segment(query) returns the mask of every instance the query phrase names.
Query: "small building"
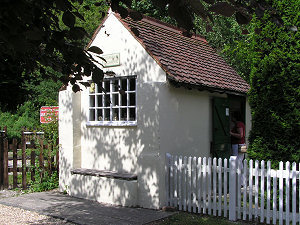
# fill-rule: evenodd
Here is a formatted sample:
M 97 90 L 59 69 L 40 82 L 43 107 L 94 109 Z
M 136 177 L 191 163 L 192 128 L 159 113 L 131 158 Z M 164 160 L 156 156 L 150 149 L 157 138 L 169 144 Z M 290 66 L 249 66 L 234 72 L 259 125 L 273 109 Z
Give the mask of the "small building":
M 69 195 L 126 206 L 138 206 L 148 208 L 159 208 L 165 205 L 165 154 L 169 153 L 187 156 L 210 157 L 208 156 L 226 157 L 230 156 L 230 143 L 229 128 L 230 110 L 240 111 L 246 125 L 246 138 L 251 127 L 251 116 L 246 94 L 250 86 L 209 46 L 206 40 L 197 35 L 186 37 L 179 28 L 145 16 L 142 20 L 136 21 L 128 17 L 124 19 L 115 13 L 110 12 L 96 31 L 89 45 L 101 48 L 106 62 L 101 62 L 104 71 L 113 71 L 115 76 L 105 76 L 102 83 L 95 84 L 91 82 L 91 86 L 74 94 L 69 86 L 59 94 L 60 180 L 60 191 L 68 190 Z

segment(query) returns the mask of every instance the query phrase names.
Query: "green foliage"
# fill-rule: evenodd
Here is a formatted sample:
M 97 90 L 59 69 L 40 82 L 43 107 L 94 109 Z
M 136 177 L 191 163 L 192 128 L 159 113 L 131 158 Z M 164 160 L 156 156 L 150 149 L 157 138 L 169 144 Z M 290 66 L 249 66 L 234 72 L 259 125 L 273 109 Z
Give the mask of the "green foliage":
M 0 14 L 0 23 L 1 27 L 0 40 L 0 73 L 1 77 L 0 86 L 0 98 L 2 106 L 11 109 L 27 100 L 24 96 L 28 93 L 22 87 L 24 83 L 35 79 L 32 75 L 33 72 L 39 70 L 44 79 L 57 79 L 56 73 L 45 73 L 45 67 L 51 67 L 53 71 L 61 73 L 59 80 L 66 84 L 70 81 L 75 86 L 74 90 L 78 90 L 77 80 L 81 80 L 84 73 L 81 68 L 85 68 L 88 71 L 92 71 L 96 68 L 90 59 L 90 57 L 84 49 L 85 39 L 89 36 L 84 27 L 89 25 L 89 21 L 84 22 L 84 17 L 79 13 L 78 8 L 88 16 L 86 17 L 96 18 L 96 8 L 91 6 L 91 13 L 86 13 L 88 5 L 92 5 L 96 1 L 88 0 L 86 5 L 82 5 L 82 1 L 57 0 L 53 1 L 44 0 L 38 1 L 25 0 L 15 2 L 5 1 L 1 3 Z M 78 75 L 74 77 L 68 76 L 75 73 Z M 94 29 L 94 25 L 86 28 Z M 100 20 L 93 22 L 100 24 Z M 106 10 L 107 6 L 102 9 Z
M 236 54 L 237 58 L 242 57 L 236 61 L 245 60 L 245 64 L 240 67 L 251 66 L 247 69 L 243 68 L 242 70 L 251 72 L 247 78 L 250 82 L 251 88 L 249 95 L 249 100 L 252 111 L 252 129 L 249 140 L 250 141 L 249 154 L 250 158 L 261 160 L 271 160 L 278 163 L 280 161 L 300 161 L 300 144 L 299 140 L 300 126 L 300 78 L 299 74 L 300 68 L 300 38 L 299 31 L 291 30 L 291 26 L 300 27 L 299 15 L 300 9 L 299 1 L 295 0 L 290 1 L 284 0 L 274 2 L 273 7 L 279 12 L 283 22 L 283 26 L 278 26 L 275 21 L 270 20 L 272 12 L 266 12 L 261 20 L 254 16 L 251 26 L 252 30 L 246 43 L 240 43 L 231 53 Z
M 250 79 L 249 77 L 251 69 L 251 63 L 250 59 L 252 54 L 255 54 L 255 52 L 248 51 L 249 47 L 250 49 L 249 42 L 249 38 L 245 38 L 247 39 L 243 41 L 236 41 L 233 45 L 225 44 L 223 49 L 222 51 L 222 55 L 224 55 L 228 64 L 230 64 L 237 71 L 240 76 L 244 78 L 247 82 L 248 83 L 250 83 Z
M 58 99 L 58 90 L 62 87 L 63 83 L 59 80 L 62 76 L 62 74 L 55 71 L 50 67 L 45 67 L 43 74 L 39 71 L 37 70 L 30 74 L 31 79 L 29 81 L 25 81 L 22 86 L 23 89 L 26 90 L 27 94 L 25 99 L 29 101 L 35 106 L 35 110 L 40 110 L 38 109 L 42 106 L 48 106 L 57 105 Z M 50 76 L 50 73 L 53 79 L 50 79 L 44 78 Z
M 109 7 L 105 0 L 85 0 L 83 4 L 75 3 L 74 5 L 77 9 L 78 7 L 78 12 L 83 15 L 84 15 L 84 20 L 78 20 L 76 21 L 76 25 L 85 29 L 88 34 L 88 37 L 86 41 L 87 42 L 89 41 L 96 29 L 100 24 L 102 19 L 107 12 L 109 8 Z M 96 3 L 102 6 L 95 6 Z
M 195 27 L 198 33 L 206 39 L 212 47 L 213 47 L 219 52 L 223 50 L 225 45 L 229 45 L 230 46 L 235 45 L 236 40 L 244 40 L 246 35 L 242 35 L 242 33 L 241 29 L 239 25 L 233 17 L 229 17 L 229 18 L 215 15 L 217 16 L 212 17 L 214 22 L 214 26 L 211 28 L 213 32 L 207 32 L 207 29 L 211 29 L 207 25 L 205 21 L 200 17 L 196 17 L 195 22 Z
M 38 158 L 37 160 L 36 158 L 35 168 L 30 168 L 35 171 L 35 181 L 31 181 L 30 185 L 29 183 L 30 191 L 35 192 L 37 192 L 49 190 L 57 188 L 59 183 L 59 178 L 57 172 L 55 171 L 51 173 L 50 174 L 48 170 L 44 171 L 44 170 L 39 164 Z M 43 151 L 44 158 L 49 157 L 55 157 L 57 152 L 59 151 L 58 140 L 58 124 L 56 120 L 53 120 L 53 122 L 41 125 L 42 130 L 44 133 L 45 143 L 43 144 L 48 144 L 52 147 L 50 148 L 44 148 Z M 40 148 L 38 140 L 37 139 L 35 142 L 39 150 L 35 152 L 38 156 L 40 152 Z M 46 164 L 45 166 L 49 169 L 49 165 Z
M 300 78 L 299 74 L 300 68 L 300 59 L 299 54 L 300 44 L 299 30 L 299 16 L 300 6 L 299 1 L 295 0 L 291 1 L 283 0 L 273 2 L 273 7 L 281 18 L 281 26 L 278 26 L 277 20 L 272 17 L 273 11 L 268 9 L 263 15 L 254 16 L 248 27 L 250 34 L 242 41 L 235 41 L 236 45 L 226 44 L 223 52 L 238 71 L 250 85 L 249 101 L 252 109 L 252 129 L 249 140 L 250 144 L 248 152 L 249 157 L 258 160 L 273 160 L 273 167 L 277 167 L 279 161 L 300 161 L 300 145 L 298 135 L 300 132 L 300 104 Z
M 7 126 L 8 130 L 8 137 L 11 138 L 15 137 L 20 139 L 21 135 L 21 130 L 26 127 L 27 129 L 34 130 L 39 126 L 39 120 L 36 120 L 36 116 L 38 119 L 39 112 L 36 112 L 31 109 L 35 108 L 31 102 L 25 102 L 23 105 L 19 106 L 16 113 L 4 112 L 0 112 L 0 127 L 2 127 Z
M 30 191 L 33 192 L 40 192 L 50 190 L 57 188 L 59 184 L 59 180 L 57 172 L 52 172 L 54 173 L 50 174 L 48 172 L 44 173 L 44 176 L 40 176 L 39 172 L 38 174 L 37 172 L 35 176 L 35 181 L 30 183 Z
M 46 141 L 47 139 L 48 144 L 50 144 L 53 146 L 53 150 L 52 152 L 53 156 L 55 155 L 58 150 L 58 140 L 59 136 L 58 129 L 58 122 L 57 118 L 54 114 L 49 116 L 51 121 L 50 123 L 46 123 L 41 125 L 41 128 L 44 133 L 44 137 Z
M 62 84 L 60 81 L 56 82 L 52 80 L 44 80 L 38 71 L 34 74 L 31 75 L 35 77 L 31 82 L 24 82 L 24 89 L 28 91 L 27 100 L 22 104 L 17 107 L 16 111 L 0 111 L 0 127 L 7 126 L 8 130 L 8 137 L 11 138 L 15 137 L 20 138 L 22 128 L 25 128 L 30 131 L 35 131 L 43 129 L 48 129 L 47 126 L 41 127 L 39 120 L 41 106 L 49 106 L 58 104 L 58 91 Z M 50 71 L 52 69 L 47 69 Z
M 176 21 L 168 15 L 167 11 L 161 8 L 154 4 L 153 3 L 152 1 L 148 0 L 140 0 L 142 1 L 133 0 L 131 8 L 143 14 L 157 19 L 164 22 L 171 24 L 176 25 Z

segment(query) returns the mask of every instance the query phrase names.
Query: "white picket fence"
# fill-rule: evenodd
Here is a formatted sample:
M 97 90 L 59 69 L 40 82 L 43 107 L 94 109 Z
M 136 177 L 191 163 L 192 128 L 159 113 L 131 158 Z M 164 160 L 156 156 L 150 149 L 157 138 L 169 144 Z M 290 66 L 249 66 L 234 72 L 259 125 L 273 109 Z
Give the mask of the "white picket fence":
M 278 170 L 271 169 L 271 162 L 257 161 L 249 160 L 251 161 L 244 160 L 243 164 L 238 161 L 237 157 L 232 156 L 229 160 L 225 159 L 174 156 L 166 153 L 166 183 L 167 205 L 178 208 L 178 210 L 211 215 L 228 217 L 229 219 L 234 221 L 238 219 L 247 220 L 254 220 L 262 223 L 273 224 L 291 224 L 300 224 L 300 181 L 300 172 L 296 169 L 298 164 L 293 163 L 291 169 L 289 161 L 285 163 L 285 170 L 281 161 Z

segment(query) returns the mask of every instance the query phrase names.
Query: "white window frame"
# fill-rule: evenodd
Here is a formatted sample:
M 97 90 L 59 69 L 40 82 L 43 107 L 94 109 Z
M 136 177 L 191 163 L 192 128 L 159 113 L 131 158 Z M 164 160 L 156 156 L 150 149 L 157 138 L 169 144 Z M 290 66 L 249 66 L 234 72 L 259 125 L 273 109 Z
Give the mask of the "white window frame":
M 103 86 L 105 82 L 109 82 L 110 90 L 105 93 L 101 89 L 98 89 L 98 85 L 94 83 L 94 91 L 91 93 L 89 89 L 88 98 L 89 105 L 88 110 L 88 117 L 87 126 L 137 126 L 137 96 L 136 92 L 137 88 L 137 76 L 122 76 L 110 78 L 105 78 L 101 84 Z M 119 93 L 122 92 L 121 82 L 121 81 L 125 79 L 127 80 L 126 84 L 127 84 L 126 90 L 124 90 L 125 93 Z M 121 120 L 121 109 L 126 109 L 126 114 L 127 118 L 125 120 Z M 130 105 L 130 94 L 135 94 L 135 105 Z M 135 86 L 133 90 L 130 90 L 130 79 L 135 79 Z M 130 119 L 130 109 L 134 109 L 135 115 L 134 120 Z M 105 96 L 109 95 L 110 104 L 107 107 L 105 104 Z M 126 105 L 121 105 L 122 97 L 125 94 L 126 96 L 126 101 L 127 101 Z M 102 96 L 102 105 L 98 106 L 97 96 Z M 113 83 L 117 80 L 118 84 L 121 89 L 118 90 L 113 90 L 117 88 L 115 88 Z M 118 95 L 118 103 L 114 103 L 113 95 Z M 109 108 L 109 120 L 104 120 L 106 119 L 105 114 Z M 114 109 L 117 109 L 118 113 L 117 118 L 113 116 Z M 94 103 L 91 107 L 91 100 L 90 96 L 94 96 Z M 91 120 L 90 116 L 94 110 L 94 116 L 95 120 Z M 98 115 L 98 110 L 102 110 L 102 117 Z

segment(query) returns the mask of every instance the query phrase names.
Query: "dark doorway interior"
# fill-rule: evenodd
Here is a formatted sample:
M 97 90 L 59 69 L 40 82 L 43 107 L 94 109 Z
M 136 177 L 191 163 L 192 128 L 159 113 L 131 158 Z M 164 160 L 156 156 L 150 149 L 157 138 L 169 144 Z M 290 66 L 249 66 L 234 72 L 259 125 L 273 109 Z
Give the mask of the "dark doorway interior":
M 246 100 L 244 96 L 229 95 L 228 98 L 221 98 L 215 97 L 213 100 L 213 120 L 213 124 L 212 135 L 213 139 L 211 147 L 211 152 L 213 157 L 222 158 L 229 158 L 231 154 L 231 140 L 229 130 L 230 132 L 230 112 L 239 111 L 242 118 L 242 122 L 246 123 L 245 122 L 245 113 L 246 109 L 245 108 Z

